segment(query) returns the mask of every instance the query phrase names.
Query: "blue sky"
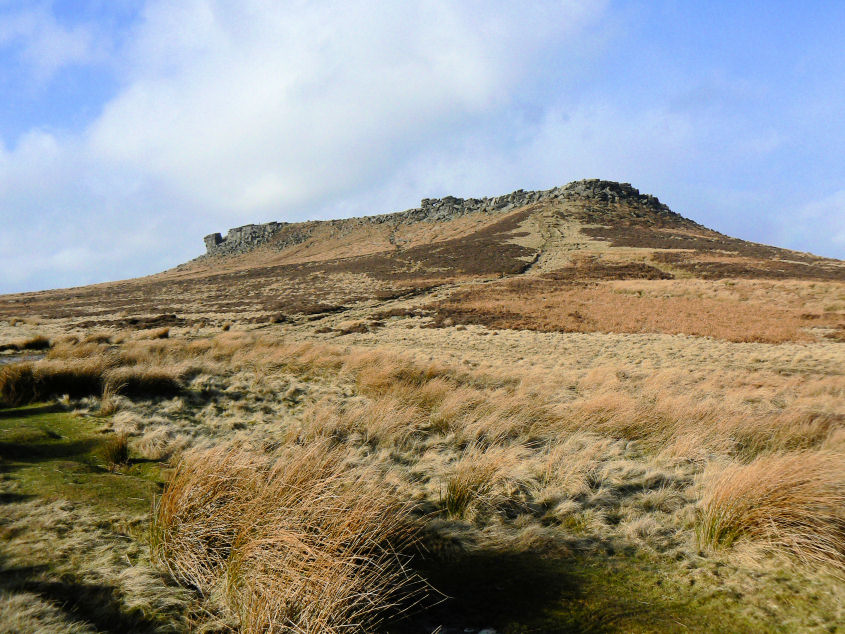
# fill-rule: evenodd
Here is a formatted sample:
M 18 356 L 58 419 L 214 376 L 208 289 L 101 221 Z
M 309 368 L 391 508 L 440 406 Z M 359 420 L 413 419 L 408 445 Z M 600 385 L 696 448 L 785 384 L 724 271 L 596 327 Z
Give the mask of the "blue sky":
M 845 3 L 625 1 L 371 3 L 357 0 L 341 2 L 68 0 L 61 2 L 0 0 L 0 293 L 62 287 L 154 273 L 201 254 L 203 235 L 250 222 L 341 217 L 413 208 L 422 197 L 495 195 L 518 189 L 545 189 L 587 176 L 626 181 L 668 203 L 676 211 L 729 235 L 845 259 Z

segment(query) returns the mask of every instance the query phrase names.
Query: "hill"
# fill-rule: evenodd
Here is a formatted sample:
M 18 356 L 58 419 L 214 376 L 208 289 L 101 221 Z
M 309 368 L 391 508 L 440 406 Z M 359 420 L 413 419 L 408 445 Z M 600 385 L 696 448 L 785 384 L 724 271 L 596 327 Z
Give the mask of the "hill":
M 206 237 L 207 254 L 167 272 L 143 278 L 79 288 L 0 297 L 0 314 L 9 317 L 38 315 L 67 327 L 120 326 L 219 326 L 226 322 L 295 322 L 328 312 L 361 316 L 351 308 L 366 308 L 433 317 L 434 325 L 446 322 L 565 332 L 672 332 L 721 336 L 736 340 L 766 341 L 807 339 L 807 327 L 834 337 L 843 336 L 841 312 L 787 301 L 773 304 L 763 289 L 775 287 L 768 282 L 782 281 L 807 289 L 807 283 L 845 281 L 844 262 L 729 238 L 674 213 L 653 196 L 641 194 L 629 185 L 591 179 L 544 191 L 515 193 L 490 199 L 425 199 L 419 208 L 392 214 L 342 220 L 249 225 Z M 731 290 L 712 300 L 693 281 L 737 280 Z M 658 289 L 670 289 L 680 314 L 672 325 L 667 320 Z M 766 305 L 767 321 L 783 325 L 780 333 L 761 325 L 757 303 Z M 718 313 L 729 331 L 712 321 Z M 664 280 L 663 284 L 648 286 L 647 281 Z M 608 322 L 610 306 L 616 318 Z
M 683 217 L 630 185 L 589 179 L 549 190 L 478 199 L 426 199 L 415 209 L 384 215 L 316 222 L 247 225 L 205 237 L 206 254 L 173 269 L 142 278 L 68 289 L 0 296 L 0 631 L 427 632 L 836 632 L 845 615 L 845 262 L 730 238 Z

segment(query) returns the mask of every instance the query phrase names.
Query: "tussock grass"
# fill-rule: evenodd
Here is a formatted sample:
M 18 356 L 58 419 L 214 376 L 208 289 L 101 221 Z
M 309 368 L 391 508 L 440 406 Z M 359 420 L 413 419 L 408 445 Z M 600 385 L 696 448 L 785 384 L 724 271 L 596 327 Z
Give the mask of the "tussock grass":
M 84 343 L 107 344 L 112 342 L 113 337 L 110 333 L 104 332 L 94 332 L 86 335 L 82 340 Z
M 0 351 L 5 351 L 9 350 L 14 351 L 27 351 L 25 350 L 36 351 L 45 350 L 50 348 L 52 344 L 50 339 L 42 335 L 37 335 L 32 337 L 13 341 L 5 344 L 0 344 Z
M 169 327 L 162 327 L 143 331 L 139 332 L 136 336 L 140 339 L 166 339 L 170 337 L 170 333 L 171 331 Z
M 147 365 L 121 366 L 118 357 L 108 354 L 99 354 L 98 348 L 96 354 L 87 357 L 78 351 L 60 350 L 57 356 L 33 363 L 28 362 L 8 365 L 0 369 L 0 398 L 6 406 L 17 406 L 64 395 L 76 398 L 120 392 L 131 396 L 150 395 L 173 396 L 182 389 L 177 369 Z
M 24 363 L 8 365 L 0 370 L 0 395 L 5 406 L 16 406 L 41 400 L 58 395 L 66 394 L 72 397 L 79 397 L 97 394 L 101 391 L 101 380 L 104 368 L 99 359 L 68 362 L 58 362 L 46 361 L 35 363 Z
M 411 518 L 409 506 L 398 501 L 375 471 L 345 466 L 345 452 L 330 449 L 326 443 L 316 443 L 309 447 L 292 447 L 279 459 L 223 447 L 186 454 L 165 490 L 155 512 L 151 535 L 154 556 L 178 579 L 222 600 L 238 617 L 244 632 L 288 631 L 319 632 L 369 631 L 388 614 L 407 608 L 422 596 L 424 582 L 407 568 L 407 551 L 417 538 L 417 524 Z
M 643 390 L 638 394 L 601 390 L 565 405 L 556 424 L 570 430 L 590 430 L 604 435 L 638 441 L 658 452 L 675 456 L 693 456 L 704 459 L 710 454 L 728 454 L 747 459 L 772 451 L 791 451 L 821 447 L 843 424 L 842 418 L 834 412 L 792 409 L 774 413 L 769 410 L 756 410 L 707 395 L 705 391 L 684 395 L 660 388 Z
M 696 535 L 700 544 L 709 547 L 729 547 L 736 541 L 745 539 L 760 542 L 774 549 L 791 553 L 807 564 L 829 564 L 839 569 L 841 575 L 845 569 L 845 455 L 818 451 L 763 456 L 746 465 L 731 465 L 712 476 L 706 486 L 700 508 Z
M 121 384 L 116 384 L 114 381 L 106 380 L 103 386 L 98 414 L 102 416 L 110 416 L 117 412 L 120 408 L 119 401 L 117 397 L 120 391 L 124 386 Z
M 418 407 L 391 395 L 375 399 L 355 402 L 346 407 L 338 408 L 336 404 L 329 402 L 323 402 L 310 411 L 304 421 L 304 425 L 300 433 L 302 439 L 310 441 L 316 438 L 329 438 L 346 441 L 355 435 L 368 445 L 386 447 L 403 446 L 420 434 L 425 422 L 424 412 Z
M 167 367 L 160 367 L 144 365 L 116 367 L 111 369 L 104 375 L 106 381 L 116 386 L 119 393 L 129 396 L 142 396 L 146 395 L 165 396 L 174 396 L 180 392 L 182 387 L 179 377 L 179 372 L 177 368 Z
M 119 433 L 104 442 L 100 451 L 100 454 L 109 470 L 114 470 L 129 463 L 129 454 L 128 435 L 124 433 Z
M 446 483 L 446 488 L 442 503 L 447 515 L 454 518 L 463 518 L 474 508 L 482 512 L 493 510 L 504 502 L 518 502 L 515 497 L 501 494 L 501 489 L 511 484 L 518 483 L 519 460 L 524 457 L 519 451 L 512 448 L 495 447 L 483 448 L 477 445 L 472 445 L 465 450 L 456 463 Z
M 184 456 L 158 502 L 151 527 L 151 545 L 153 555 L 157 562 L 164 565 L 175 579 L 206 594 L 211 594 L 222 575 L 244 511 L 242 506 L 246 500 L 255 495 L 257 465 L 233 451 L 221 447 L 213 450 L 189 453 Z
M 0 368 L 0 398 L 5 406 L 13 407 L 30 402 L 35 398 L 37 387 L 31 364 L 13 364 Z
M 362 630 L 407 602 L 376 590 L 382 609 L 358 613 L 350 596 L 368 592 L 354 585 L 370 573 L 346 574 L 337 542 L 300 533 L 302 525 L 336 526 L 321 514 L 341 508 L 347 517 L 355 515 L 359 497 L 403 507 L 396 499 L 412 500 L 437 515 L 464 545 L 495 540 L 510 544 L 539 530 L 593 543 L 618 542 L 654 553 L 689 554 L 698 501 L 708 493 L 695 485 L 701 473 L 717 464 L 739 467 L 763 458 L 799 452 L 811 456 L 842 448 L 845 429 L 840 411 L 845 391 L 839 376 L 778 374 L 770 369 L 752 372 L 740 367 L 711 371 L 604 363 L 540 373 L 527 368 L 446 364 L 428 354 L 279 340 L 246 331 L 228 331 L 206 339 L 129 340 L 119 345 L 56 344 L 45 361 L 30 366 L 102 363 L 102 378 L 116 385 L 163 375 L 205 396 L 139 404 L 120 397 L 122 413 L 113 423 L 141 436 L 132 443 L 137 454 L 162 459 L 191 446 L 209 445 L 206 434 L 284 454 L 280 459 L 243 451 L 189 454 L 160 504 L 154 540 L 160 561 L 175 577 L 239 619 L 243 630 L 331 631 L 346 622 Z M 274 474 L 289 462 L 305 477 L 298 484 Z M 327 455 L 300 461 L 300 454 L 313 445 Z M 331 469 L 311 471 L 305 465 L 321 464 L 332 454 Z M 746 530 L 737 539 L 770 543 Z M 771 547 L 797 553 L 783 541 Z

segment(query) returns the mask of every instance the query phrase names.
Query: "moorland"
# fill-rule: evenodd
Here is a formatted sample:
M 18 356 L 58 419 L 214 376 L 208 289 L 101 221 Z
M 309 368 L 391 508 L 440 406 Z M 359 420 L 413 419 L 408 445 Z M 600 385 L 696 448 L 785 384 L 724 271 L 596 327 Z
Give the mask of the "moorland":
M 837 632 L 845 619 L 845 262 L 728 237 L 685 218 L 625 184 L 586 180 L 536 195 L 519 194 L 490 206 L 450 198 L 433 218 L 419 210 L 384 217 L 290 224 L 248 248 L 210 253 L 157 275 L 84 287 L 0 296 L 0 629 L 25 632 L 161 631 L 326 632 Z

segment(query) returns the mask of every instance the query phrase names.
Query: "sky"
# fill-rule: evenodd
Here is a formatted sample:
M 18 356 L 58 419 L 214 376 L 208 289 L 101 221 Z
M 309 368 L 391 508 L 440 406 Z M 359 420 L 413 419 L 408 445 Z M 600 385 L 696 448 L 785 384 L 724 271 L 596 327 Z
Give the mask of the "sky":
M 587 177 L 629 182 L 684 215 L 728 235 L 845 260 L 845 2 L 613 0 L 372 2 L 368 1 L 194 0 L 0 0 L 0 293 L 74 286 L 157 273 L 204 253 L 203 235 L 254 222 L 324 219 L 383 213 L 416 207 L 421 198 L 494 196 L 518 189 L 546 189 Z

